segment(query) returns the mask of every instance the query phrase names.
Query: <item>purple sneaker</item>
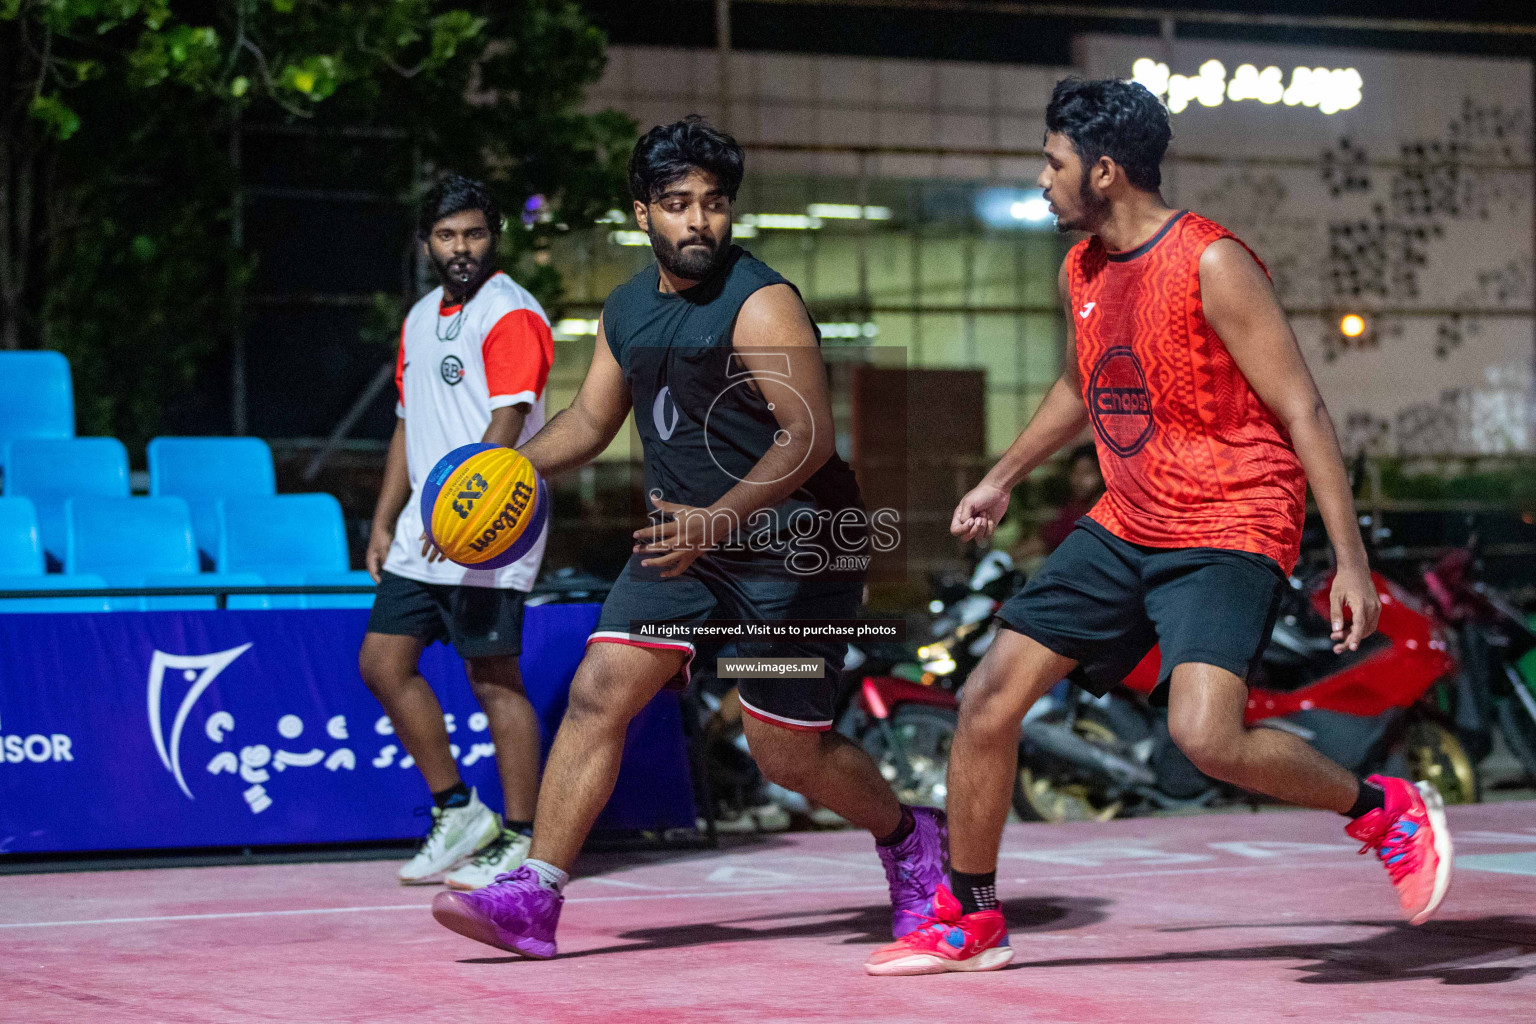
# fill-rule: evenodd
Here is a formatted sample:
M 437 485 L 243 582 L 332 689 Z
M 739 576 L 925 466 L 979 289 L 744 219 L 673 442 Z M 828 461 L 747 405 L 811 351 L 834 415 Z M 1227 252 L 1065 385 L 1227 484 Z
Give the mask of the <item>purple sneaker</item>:
M 494 884 L 472 892 L 444 891 L 433 898 L 432 913 L 437 922 L 457 933 L 498 948 L 532 958 L 547 959 L 557 956 L 555 932 L 563 902 L 563 895 L 542 885 L 531 868 L 521 867 L 513 872 L 497 876 Z
M 893 936 L 899 939 L 926 923 L 932 917 L 931 900 L 939 885 L 946 881 L 945 867 L 948 857 L 947 819 L 943 811 L 925 807 L 916 807 L 912 809 L 915 821 L 913 832 L 902 842 L 893 847 L 876 847 L 886 875 L 891 898 Z

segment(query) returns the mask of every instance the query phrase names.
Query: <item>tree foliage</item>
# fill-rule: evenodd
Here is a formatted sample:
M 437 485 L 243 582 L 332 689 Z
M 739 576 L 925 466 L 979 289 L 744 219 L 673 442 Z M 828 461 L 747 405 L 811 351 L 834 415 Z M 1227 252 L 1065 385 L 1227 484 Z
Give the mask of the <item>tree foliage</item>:
M 187 388 L 240 330 L 240 299 L 255 264 L 233 231 L 240 181 L 235 154 L 256 144 L 251 128 L 300 128 L 323 134 L 372 127 L 400 134 L 397 157 L 367 171 L 406 204 L 421 167 L 450 167 L 494 181 L 508 211 L 520 211 L 530 196 L 544 197 L 542 209 L 504 233 L 505 256 L 549 303 L 558 302 L 559 274 L 534 258 L 556 232 L 587 226 L 623 193 L 623 166 L 634 128 L 621 114 L 581 112 L 582 91 L 602 72 L 605 41 L 571 0 L 507 0 L 500 2 L 265 0 L 0 0 L 0 347 L 55 346 L 73 357 L 81 432 L 111 432 L 134 441 L 154 432 L 167 397 Z

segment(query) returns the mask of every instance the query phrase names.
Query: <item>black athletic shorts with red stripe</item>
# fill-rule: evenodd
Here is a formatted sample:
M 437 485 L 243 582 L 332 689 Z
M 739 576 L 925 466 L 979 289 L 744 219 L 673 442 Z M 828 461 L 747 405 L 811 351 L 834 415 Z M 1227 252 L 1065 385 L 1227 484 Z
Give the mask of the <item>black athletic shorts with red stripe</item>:
M 862 580 L 843 577 L 833 580 L 777 574 L 770 576 L 735 571 L 715 555 L 700 557 L 680 576 L 663 579 L 655 569 L 639 565 L 642 555 L 632 556 L 604 603 L 600 619 L 588 641 L 677 650 L 686 655 L 675 681 L 685 685 L 696 667 L 707 658 L 712 664 L 727 644 L 708 644 L 638 635 L 634 625 L 643 622 L 695 623 L 710 620 L 769 622 L 787 620 L 843 620 L 856 618 L 862 598 Z M 821 678 L 739 678 L 738 691 L 743 712 L 771 724 L 795 730 L 826 731 L 833 726 L 840 674 L 847 648 L 847 642 L 809 639 L 798 642 L 734 640 L 728 644 L 732 658 L 823 658 L 825 668 Z

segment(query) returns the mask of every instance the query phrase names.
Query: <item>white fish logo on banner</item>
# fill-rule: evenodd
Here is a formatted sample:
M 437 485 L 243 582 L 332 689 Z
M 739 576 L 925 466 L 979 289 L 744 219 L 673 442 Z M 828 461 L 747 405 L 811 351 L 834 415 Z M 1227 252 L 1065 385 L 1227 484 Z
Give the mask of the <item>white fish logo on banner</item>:
M 199 697 L 231 663 L 253 645 L 248 643 L 235 648 L 206 655 L 177 655 L 154 650 L 148 681 L 148 709 L 151 732 L 157 751 L 166 769 L 172 773 L 181 789 L 189 799 L 195 799 L 184 779 L 179 760 L 181 735 L 187 718 Z M 179 670 L 192 685 L 182 700 L 172 723 L 168 746 L 165 739 L 162 721 L 162 697 L 166 669 Z

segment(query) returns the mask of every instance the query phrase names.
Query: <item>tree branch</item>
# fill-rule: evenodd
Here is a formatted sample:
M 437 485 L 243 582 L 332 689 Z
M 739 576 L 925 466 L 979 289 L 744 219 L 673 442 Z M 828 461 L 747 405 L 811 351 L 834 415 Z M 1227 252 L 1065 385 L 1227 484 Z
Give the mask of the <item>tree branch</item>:
M 53 36 L 52 28 L 47 28 L 45 34 L 43 52 L 37 56 L 39 61 L 39 70 L 37 79 L 32 92 L 32 101 L 35 102 L 41 95 L 43 85 L 47 77 L 51 62 L 51 48 Z
M 399 64 L 384 51 L 370 45 L 366 40 L 364 27 L 359 26 L 356 33 L 356 43 L 360 51 L 373 56 L 398 74 L 407 79 L 412 78 L 426 68 L 428 62 L 424 59 L 415 68 L 407 68 Z
M 248 39 L 242 39 L 243 46 L 254 55 L 262 78 L 271 99 L 286 110 L 296 116 L 307 118 L 313 118 L 313 112 L 290 104 L 278 94 L 276 85 L 272 77 L 264 55 L 258 47 Z

